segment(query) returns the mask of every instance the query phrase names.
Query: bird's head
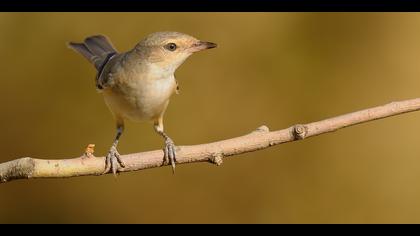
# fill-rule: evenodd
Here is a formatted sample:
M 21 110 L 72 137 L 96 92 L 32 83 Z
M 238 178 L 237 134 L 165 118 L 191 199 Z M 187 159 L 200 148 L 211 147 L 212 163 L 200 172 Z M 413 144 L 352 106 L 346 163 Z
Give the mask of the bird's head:
M 149 35 L 135 46 L 135 51 L 138 53 L 148 62 L 165 70 L 173 72 L 191 55 L 196 52 L 216 47 L 217 45 L 214 43 L 201 41 L 189 35 L 177 32 L 157 32 Z

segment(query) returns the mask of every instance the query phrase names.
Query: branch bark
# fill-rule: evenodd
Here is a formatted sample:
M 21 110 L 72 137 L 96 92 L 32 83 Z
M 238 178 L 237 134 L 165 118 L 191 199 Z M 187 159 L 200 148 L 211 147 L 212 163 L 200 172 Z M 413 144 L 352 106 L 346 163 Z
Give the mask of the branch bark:
M 338 130 L 338 129 L 362 123 L 414 111 L 420 110 L 420 98 L 395 102 L 380 106 L 371 108 L 307 124 L 298 124 L 282 130 L 274 131 L 270 132 L 266 126 L 261 126 L 249 134 L 242 136 L 206 144 L 187 146 L 177 146 L 177 163 L 181 164 L 197 162 L 210 162 L 218 165 L 222 164 L 224 158 L 236 155 L 243 153 L 255 151 L 279 144 L 303 139 Z M 0 164 L 0 182 L 3 183 L 18 179 L 43 178 L 59 178 L 92 175 L 100 175 L 105 167 L 105 162 L 104 157 L 95 157 L 87 151 L 93 147 L 89 146 L 86 153 L 79 157 L 70 159 L 54 160 L 47 160 L 25 157 Z M 162 149 L 153 151 L 122 155 L 122 159 L 127 167 L 119 169 L 119 172 L 133 171 L 164 166 Z

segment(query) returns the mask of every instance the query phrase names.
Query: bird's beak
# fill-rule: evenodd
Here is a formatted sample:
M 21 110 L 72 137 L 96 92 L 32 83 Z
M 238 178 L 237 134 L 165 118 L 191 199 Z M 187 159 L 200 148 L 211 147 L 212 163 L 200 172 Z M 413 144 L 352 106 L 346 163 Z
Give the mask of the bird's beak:
M 193 44 L 190 49 L 191 52 L 196 52 L 217 47 L 217 44 L 211 42 L 207 42 L 199 41 L 198 42 Z

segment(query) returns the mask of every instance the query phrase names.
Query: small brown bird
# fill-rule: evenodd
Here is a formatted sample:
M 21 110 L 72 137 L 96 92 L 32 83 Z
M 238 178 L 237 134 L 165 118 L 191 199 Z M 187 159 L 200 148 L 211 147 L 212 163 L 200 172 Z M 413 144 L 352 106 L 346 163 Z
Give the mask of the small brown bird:
M 112 170 L 115 175 L 119 167 L 125 167 L 117 150 L 118 141 L 124 129 L 124 120 L 141 121 L 152 121 L 156 132 L 165 139 L 164 156 L 164 162 L 172 165 L 173 172 L 175 170 L 176 154 L 174 142 L 164 131 L 163 124 L 163 116 L 169 102 L 171 95 L 177 92 L 178 85 L 174 75 L 176 69 L 191 55 L 195 52 L 217 47 L 215 43 L 201 41 L 191 36 L 177 32 L 157 32 L 149 35 L 135 46 L 132 50 L 119 54 L 107 38 L 102 35 L 97 35 L 86 38 L 83 43 L 69 43 L 69 47 L 81 54 L 93 64 L 97 70 L 96 83 L 97 89 L 102 92 L 106 103 L 116 120 L 117 133 L 113 143 L 106 157 L 104 174 Z

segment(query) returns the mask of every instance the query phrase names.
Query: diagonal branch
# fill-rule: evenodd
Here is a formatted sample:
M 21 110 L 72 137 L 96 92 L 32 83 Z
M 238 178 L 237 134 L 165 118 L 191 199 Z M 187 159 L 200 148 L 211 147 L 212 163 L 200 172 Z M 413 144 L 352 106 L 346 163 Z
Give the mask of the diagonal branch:
M 262 126 L 249 134 L 234 138 L 206 144 L 187 146 L 178 146 L 177 153 L 177 163 L 210 162 L 218 165 L 222 164 L 223 158 L 243 153 L 255 151 L 279 144 L 298 140 L 314 136 L 325 133 L 332 132 L 345 127 L 409 112 L 420 110 L 420 98 L 409 100 L 394 102 L 385 105 L 359 111 L 307 124 L 298 124 L 286 129 L 270 132 L 266 126 Z M 80 157 L 71 159 L 53 160 L 45 160 L 26 157 L 0 164 L 0 183 L 6 182 L 17 179 L 42 178 L 55 178 L 70 177 L 92 175 L 100 175 L 105 167 L 104 157 L 95 157 L 88 151 L 94 147 L 89 146 L 86 153 Z M 122 155 L 122 159 L 127 167 L 119 169 L 120 172 L 133 171 L 164 166 L 163 161 L 163 154 L 162 150 L 151 151 L 124 155 Z

